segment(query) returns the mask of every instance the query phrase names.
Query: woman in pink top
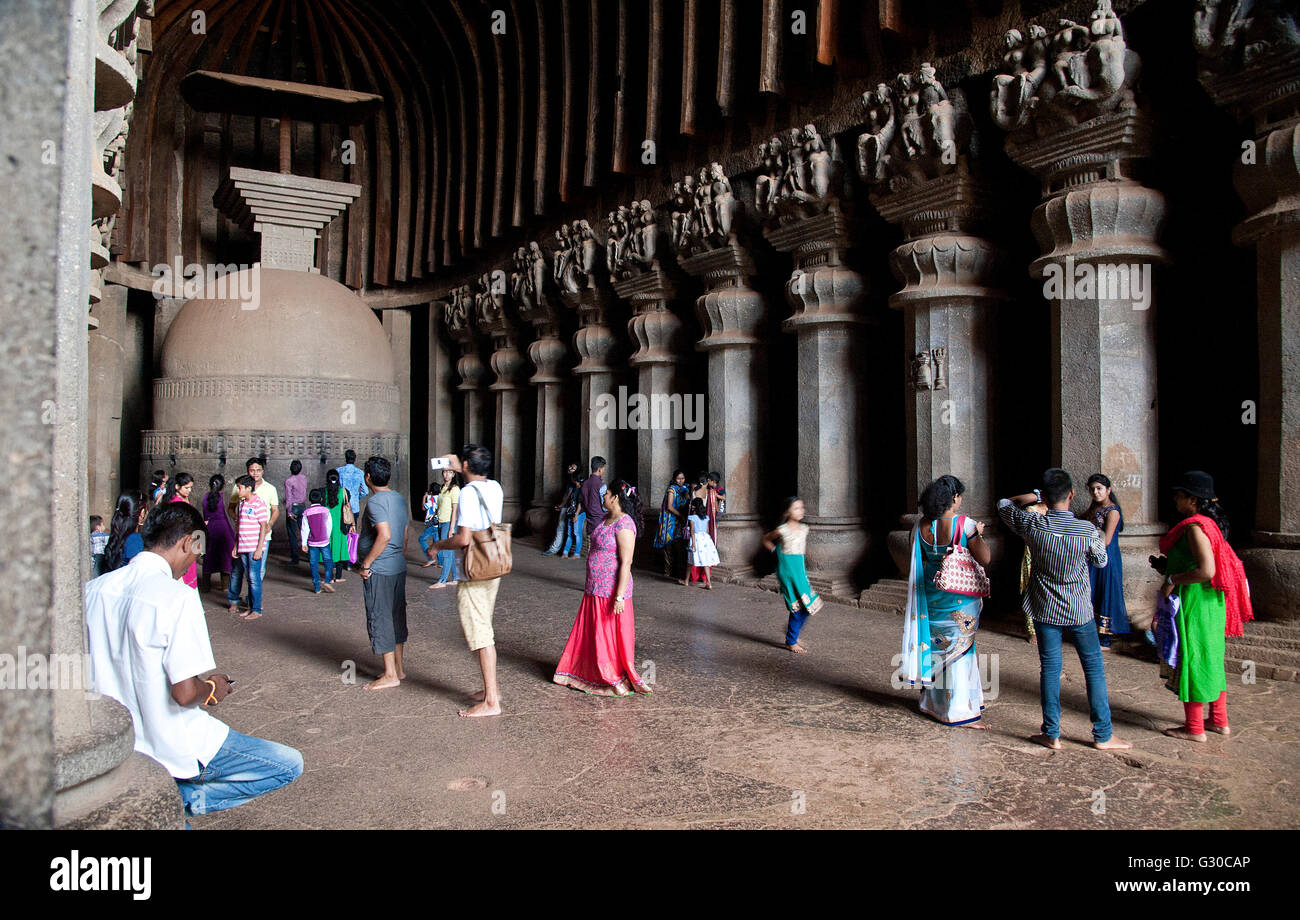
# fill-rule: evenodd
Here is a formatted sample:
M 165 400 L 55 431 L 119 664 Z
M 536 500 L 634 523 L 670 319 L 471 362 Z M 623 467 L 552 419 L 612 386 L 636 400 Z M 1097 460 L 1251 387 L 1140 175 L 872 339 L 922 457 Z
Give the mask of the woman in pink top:
M 193 486 L 193 478 L 189 473 L 181 472 L 169 481 L 161 502 L 188 502 Z M 193 562 L 183 576 L 183 580 L 186 585 L 197 590 L 198 585 L 197 572 L 197 562 Z
M 597 695 L 626 696 L 633 692 L 650 693 L 651 689 L 640 677 L 634 666 L 635 629 L 633 616 L 631 562 L 642 505 L 634 487 L 621 481 L 605 493 L 603 504 L 608 516 L 593 529 L 584 597 L 553 679 L 555 683 Z

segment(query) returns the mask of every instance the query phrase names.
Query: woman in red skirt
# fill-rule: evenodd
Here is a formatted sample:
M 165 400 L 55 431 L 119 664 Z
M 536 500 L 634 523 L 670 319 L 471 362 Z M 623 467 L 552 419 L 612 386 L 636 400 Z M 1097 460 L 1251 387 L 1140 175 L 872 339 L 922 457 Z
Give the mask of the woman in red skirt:
M 631 563 L 642 505 L 634 487 L 620 481 L 605 492 L 603 503 L 608 515 L 592 532 L 584 597 L 553 679 L 555 683 L 597 695 L 626 696 L 633 692 L 648 693 L 652 690 L 640 677 L 634 666 L 635 629 L 633 616 Z

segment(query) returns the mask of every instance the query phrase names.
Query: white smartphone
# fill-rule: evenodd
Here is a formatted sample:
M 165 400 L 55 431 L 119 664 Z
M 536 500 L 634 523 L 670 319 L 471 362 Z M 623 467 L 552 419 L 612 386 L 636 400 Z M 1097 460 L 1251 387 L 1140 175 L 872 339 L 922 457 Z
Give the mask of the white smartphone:
M 431 468 L 434 470 L 450 468 L 449 460 L 445 457 L 436 457 L 431 459 Z

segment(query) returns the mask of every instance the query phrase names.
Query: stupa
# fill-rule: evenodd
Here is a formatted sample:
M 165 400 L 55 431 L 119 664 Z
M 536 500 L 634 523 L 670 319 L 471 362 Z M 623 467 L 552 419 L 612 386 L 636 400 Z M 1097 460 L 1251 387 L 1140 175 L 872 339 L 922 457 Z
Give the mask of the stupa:
M 208 278 L 199 297 L 187 301 L 171 323 L 161 350 L 161 377 L 153 382 L 154 428 L 143 433 L 142 482 L 153 468 L 190 472 L 200 493 L 212 472 L 221 472 L 228 481 L 243 473 L 248 457 L 266 457 L 266 478 L 281 488 L 293 459 L 299 459 L 312 487 L 323 486 L 327 471 L 343 464 L 345 450 L 355 450 L 360 464 L 373 454 L 394 462 L 394 487 L 404 491 L 410 475 L 401 459 L 409 457 L 390 343 L 381 323 L 355 292 L 319 272 L 315 262 L 318 234 L 362 192 L 359 185 L 295 175 L 290 172 L 290 124 L 294 117 L 352 125 L 369 116 L 383 100 L 378 96 L 304 84 L 200 72 L 187 76 L 181 85 L 184 99 L 198 110 L 280 117 L 280 172 L 231 167 L 214 196 L 214 204 L 234 223 L 261 236 L 260 263 L 233 273 Z

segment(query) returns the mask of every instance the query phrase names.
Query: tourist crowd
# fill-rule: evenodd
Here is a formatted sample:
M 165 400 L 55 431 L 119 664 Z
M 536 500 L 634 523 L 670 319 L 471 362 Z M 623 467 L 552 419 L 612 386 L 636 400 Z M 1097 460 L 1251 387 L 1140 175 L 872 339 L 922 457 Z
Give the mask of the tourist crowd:
M 224 476 L 213 475 L 195 507 L 190 474 L 155 472 L 149 499 L 135 490 L 121 494 L 110 523 L 91 517 L 92 579 L 86 586 L 86 617 L 96 688 L 127 705 L 135 722 L 137 748 L 171 769 L 190 815 L 229 808 L 290 782 L 302 772 L 302 756 L 290 747 L 236 733 L 207 713 L 233 690 L 233 679 L 216 671 L 199 593 L 217 574 L 230 612 L 249 622 L 264 616 L 263 585 L 273 529 L 280 517 L 280 491 L 264 478 L 264 459 L 251 457 L 227 494 Z M 1041 728 L 1031 741 L 1059 749 L 1062 646 L 1073 643 L 1083 668 L 1095 748 L 1108 750 L 1132 747 L 1113 734 L 1104 656 L 1113 636 L 1129 633 L 1119 541 L 1124 516 L 1108 477 L 1096 473 L 1087 480 L 1090 507 L 1075 516 L 1073 478 L 1063 469 L 1049 469 L 1037 489 L 998 501 L 998 518 L 1024 544 L 1020 604 L 1040 659 Z M 965 486 L 948 474 L 925 487 L 909 542 L 908 588 L 898 677 L 920 690 L 919 711 L 945 725 L 982 728 L 983 685 L 975 648 L 992 553 L 984 537 L 986 524 L 961 513 Z M 1208 474 L 1192 470 L 1171 490 L 1181 521 L 1166 534 L 1150 564 L 1165 576 L 1153 632 L 1167 685 L 1185 705 L 1185 722 L 1166 734 L 1203 743 L 1207 730 L 1227 735 L 1225 635 L 1239 635 L 1252 614 L 1242 565 L 1227 542 L 1228 524 Z M 309 489 L 300 461 L 293 461 L 283 492 L 290 565 L 307 558 L 314 593 L 333 592 L 348 570 L 360 575 L 368 639 L 384 670 L 365 690 L 397 688 L 405 677 L 408 500 L 391 488 L 392 464 L 373 456 L 360 468 L 349 450 L 344 466 L 327 471 L 325 488 Z M 552 681 L 592 694 L 614 696 L 652 692 L 635 667 L 632 560 L 645 516 L 639 489 L 622 479 L 606 484 L 607 461 L 593 456 L 586 476 L 569 464 L 553 540 L 543 556 L 586 557 L 585 591 Z M 461 715 L 472 719 L 501 713 L 493 619 L 502 576 L 510 570 L 510 527 L 502 524 L 504 497 L 489 448 L 471 444 L 434 462 L 441 475 L 424 493 L 420 551 L 442 574 L 430 589 L 456 588 L 458 619 L 484 685 Z M 703 472 L 692 482 L 676 469 L 662 496 L 651 545 L 661 554 L 663 574 L 681 585 L 712 589 L 711 570 L 721 563 L 717 537 L 727 498 L 718 473 Z M 761 546 L 775 554 L 776 581 L 787 611 L 785 648 L 807 654 L 800 633 L 824 603 L 810 582 L 804 558 L 810 532 L 801 498 L 785 500 L 779 525 L 761 536 Z

